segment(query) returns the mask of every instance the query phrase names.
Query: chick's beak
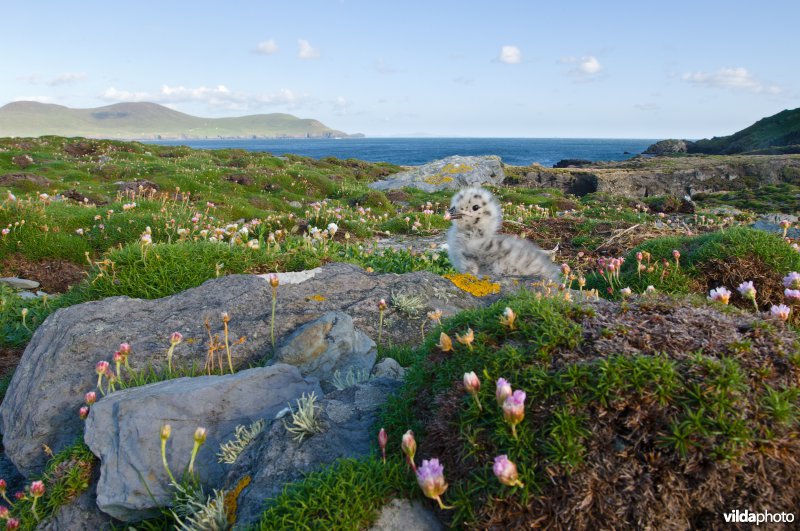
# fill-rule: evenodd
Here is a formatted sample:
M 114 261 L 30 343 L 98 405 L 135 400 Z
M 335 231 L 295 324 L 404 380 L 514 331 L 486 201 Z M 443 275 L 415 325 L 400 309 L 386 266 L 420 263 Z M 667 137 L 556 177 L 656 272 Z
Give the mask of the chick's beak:
M 452 219 L 458 219 L 462 217 L 461 213 L 457 212 L 455 207 L 451 207 L 447 212 L 449 214 L 449 218 Z

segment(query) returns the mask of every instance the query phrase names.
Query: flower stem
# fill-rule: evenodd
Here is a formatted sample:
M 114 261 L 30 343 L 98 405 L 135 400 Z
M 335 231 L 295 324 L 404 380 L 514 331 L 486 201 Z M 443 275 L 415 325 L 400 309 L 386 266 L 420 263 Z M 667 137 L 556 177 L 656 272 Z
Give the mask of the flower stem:
M 382 331 L 382 326 L 384 313 L 383 310 L 380 310 L 379 323 L 379 332 L 377 345 L 379 349 L 381 345 Z
M 192 451 L 188 468 L 188 472 L 190 476 L 193 475 L 193 467 L 197 453 L 199 449 L 200 445 L 196 440 L 195 442 Z
M 515 440 L 518 440 L 518 438 L 516 430 L 516 426 L 515 424 L 511 424 L 512 432 L 512 434 Z
M 276 302 L 277 288 L 273 286 L 272 291 L 272 300 L 271 323 L 271 339 L 273 354 L 275 350 L 275 343 L 274 326 L 275 320 Z
M 482 411 L 482 406 L 479 400 L 477 393 L 476 392 L 473 396 L 477 405 L 478 405 L 480 411 Z
M 161 443 L 161 450 L 162 462 L 165 469 L 173 484 L 177 484 L 176 483 L 175 479 L 168 465 L 166 455 L 166 445 L 167 439 L 162 438 Z
M 36 511 L 36 506 L 38 498 L 39 497 L 33 497 L 33 503 L 31 509 L 32 512 L 37 522 L 41 521 Z
M 231 374 L 235 373 L 234 372 L 232 365 L 231 355 L 229 343 L 229 335 L 228 326 L 227 322 L 224 322 L 224 331 L 225 345 L 227 356 L 229 367 Z
M 452 506 L 448 506 L 444 505 L 442 501 L 440 496 L 438 496 L 435 498 L 439 505 L 441 510 L 446 510 L 455 508 Z

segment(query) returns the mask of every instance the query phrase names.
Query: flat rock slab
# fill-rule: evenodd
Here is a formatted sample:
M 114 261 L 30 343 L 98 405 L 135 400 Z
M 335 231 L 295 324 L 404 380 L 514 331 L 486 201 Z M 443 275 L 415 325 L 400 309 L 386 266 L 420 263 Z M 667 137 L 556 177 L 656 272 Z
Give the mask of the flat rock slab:
M 165 370 L 168 339 L 172 332 L 180 331 L 185 339 L 175 350 L 173 362 L 178 367 L 203 367 L 207 357 L 208 337 L 203 321 L 208 320 L 213 334 L 223 338 L 221 312 L 228 312 L 231 342 L 243 336 L 245 341 L 231 349 L 234 368 L 262 365 L 273 353 L 270 337 L 271 288 L 266 280 L 253 275 L 233 275 L 211 280 L 196 288 L 163 299 L 149 300 L 115 297 L 56 310 L 35 332 L 20 361 L 0 409 L 0 426 L 7 455 L 24 475 L 29 476 L 43 471 L 46 455 L 40 450 L 45 443 L 57 453 L 72 443 L 82 432 L 83 426 L 77 415 L 85 394 L 96 386 L 95 364 L 101 360 L 109 361 L 121 342 L 132 344 L 131 366 L 135 369 Z M 412 317 L 391 307 L 386 311 L 383 328 L 383 344 L 406 344 L 420 341 L 420 325 L 427 311 L 438 308 L 447 316 L 486 302 L 457 288 L 449 281 L 429 272 L 418 272 L 399 275 L 369 273 L 354 264 L 332 263 L 322 267 L 304 282 L 279 285 L 275 325 L 276 346 L 298 327 L 331 311 L 343 311 L 351 317 L 355 327 L 375 341 L 378 337 L 378 300 L 391 300 L 393 293 L 421 297 L 420 312 Z
M 405 531 L 409 530 L 420 531 L 439 531 L 445 528 L 438 520 L 433 512 L 421 502 L 416 500 L 412 501 L 404 499 L 394 499 L 382 508 L 379 518 L 369 531 Z
M 370 188 L 383 191 L 402 189 L 408 187 L 417 188 L 429 193 L 444 190 L 457 190 L 465 187 L 487 185 L 499 185 L 504 181 L 505 175 L 501 159 L 497 156 L 460 156 L 456 155 L 442 159 L 402 172 L 392 175 L 388 179 L 374 182 L 369 184 Z
M 265 508 L 267 500 L 279 495 L 286 483 L 301 480 L 304 474 L 314 471 L 341 458 L 356 458 L 369 455 L 371 442 L 376 436 L 374 426 L 379 408 L 390 394 L 399 387 L 400 381 L 383 378 L 379 378 L 343 390 L 330 393 L 319 403 L 319 419 L 324 431 L 308 437 L 298 443 L 287 430 L 282 421 L 276 421 L 266 428 L 237 459 L 227 478 L 226 484 L 228 489 L 232 489 L 246 477 L 251 478 L 248 486 L 243 489 L 238 500 L 237 524 L 244 525 L 255 523 Z
M 100 477 L 97 488 L 97 505 L 103 512 L 123 521 L 136 521 L 157 514 L 160 506 L 167 505 L 170 499 L 169 477 L 163 467 L 160 446 L 160 428 L 167 423 L 171 426 L 171 436 L 167 442 L 166 455 L 174 476 L 179 477 L 187 465 L 194 442 L 193 436 L 197 427 L 207 428 L 207 439 L 198 452 L 195 470 L 208 491 L 221 485 L 225 477 L 227 465 L 217 462 L 221 444 L 232 438 L 237 425 L 247 425 L 259 419 L 271 420 L 282 409 L 305 393 L 322 395 L 317 380 L 303 378 L 296 367 L 280 364 L 269 367 L 249 369 L 232 375 L 183 378 L 161 382 L 114 393 L 98 401 L 91 409 L 85 428 L 85 442 L 101 462 Z
M 0 283 L 9 287 L 16 290 L 33 290 L 39 288 L 40 284 L 39 282 L 25 279 L 10 277 L 0 278 Z

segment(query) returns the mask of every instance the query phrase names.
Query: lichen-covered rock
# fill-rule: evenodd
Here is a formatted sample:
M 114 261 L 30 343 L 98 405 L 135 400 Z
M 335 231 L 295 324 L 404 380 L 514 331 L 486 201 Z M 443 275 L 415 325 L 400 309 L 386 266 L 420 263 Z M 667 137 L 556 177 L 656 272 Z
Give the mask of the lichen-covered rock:
M 104 512 L 122 521 L 136 521 L 153 515 L 170 500 L 169 478 L 163 466 L 160 448 L 160 429 L 165 424 L 171 425 L 171 436 L 167 442 L 167 458 L 174 475 L 179 476 L 188 462 L 194 442 L 193 435 L 199 426 L 207 429 L 207 438 L 197 455 L 195 470 L 202 484 L 210 489 L 219 487 L 227 471 L 216 455 L 220 450 L 220 444 L 231 439 L 237 425 L 247 425 L 259 419 L 270 420 L 289 403 L 304 394 L 322 394 L 316 379 L 304 379 L 296 368 L 282 363 L 270 367 L 249 369 L 232 375 L 175 379 L 112 393 L 92 406 L 85 428 L 85 442 L 101 462 L 100 477 L 97 488 L 97 505 Z
M 405 376 L 406 369 L 403 368 L 397 361 L 392 358 L 385 358 L 374 366 L 372 370 L 372 376 L 376 378 L 384 377 L 393 379 L 402 380 Z
M 41 450 L 43 444 L 58 452 L 72 443 L 82 432 L 82 423 L 77 414 L 85 393 L 96 387 L 95 364 L 101 360 L 109 361 L 120 343 L 127 342 L 132 345 L 131 366 L 135 369 L 165 370 L 170 333 L 179 331 L 185 339 L 175 350 L 173 362 L 178 367 L 203 366 L 207 357 L 208 335 L 203 322 L 208 318 L 213 334 L 223 337 L 220 313 L 228 311 L 231 342 L 243 336 L 245 341 L 231 349 L 234 368 L 261 364 L 273 354 L 270 333 L 271 289 L 265 279 L 252 275 L 232 275 L 211 280 L 196 288 L 159 300 L 142 300 L 125 297 L 114 297 L 57 310 L 37 329 L 23 355 L 0 409 L 0 426 L 7 455 L 25 476 L 42 472 L 47 457 Z M 385 343 L 406 344 L 419 340 L 420 325 L 427 311 L 437 307 L 447 316 L 479 305 L 482 301 L 456 287 L 449 281 L 427 271 L 400 275 L 368 273 L 357 265 L 333 263 L 292 278 L 295 284 L 283 283 L 278 287 L 275 332 L 277 345 L 300 326 L 331 311 L 343 311 L 352 318 L 354 326 L 376 341 L 378 337 L 378 300 L 402 293 L 420 298 L 420 313 L 413 318 L 390 307 L 385 314 L 382 336 Z
M 355 329 L 352 318 L 343 312 L 338 311 L 325 313 L 323 316 L 300 327 L 287 338 L 278 349 L 270 363 L 286 363 L 298 367 L 303 375 L 317 377 L 325 390 L 332 390 L 331 382 L 337 372 L 345 376 L 348 372 L 369 374 L 375 362 L 377 351 L 375 342 L 359 330 Z
M 301 443 L 295 440 L 284 424 L 288 417 L 272 422 L 244 451 L 237 459 L 227 477 L 226 484 L 229 490 L 242 483 L 243 478 L 251 478 L 238 497 L 237 521 L 240 526 L 253 523 L 264 510 L 266 500 L 279 494 L 286 483 L 299 480 L 307 473 L 318 469 L 340 458 L 356 458 L 368 455 L 370 451 L 370 443 L 375 437 L 373 426 L 379 409 L 389 395 L 399 387 L 400 383 L 395 380 L 380 378 L 339 391 L 332 392 L 319 402 L 318 416 L 323 432 L 305 437 Z
M 499 185 L 505 180 L 505 174 L 501 160 L 496 156 L 451 156 L 402 172 L 392 175 L 388 179 L 371 183 L 369 186 L 374 189 L 384 191 L 401 189 L 407 187 L 417 188 L 429 192 L 445 190 L 455 190 L 465 187 L 487 185 Z

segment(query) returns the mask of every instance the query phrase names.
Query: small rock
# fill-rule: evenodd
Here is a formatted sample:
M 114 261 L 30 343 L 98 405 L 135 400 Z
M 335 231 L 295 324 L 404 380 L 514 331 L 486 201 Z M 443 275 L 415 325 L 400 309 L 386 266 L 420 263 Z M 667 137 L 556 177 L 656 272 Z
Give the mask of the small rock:
M 298 209 L 303 207 L 303 204 L 298 201 L 290 201 L 288 204 L 290 207 Z
M 279 348 L 275 356 L 269 363 L 286 363 L 298 367 L 303 375 L 318 378 L 326 390 L 332 390 L 331 382 L 337 370 L 342 375 L 346 375 L 349 371 L 370 373 L 377 355 L 376 343 L 359 330 L 355 329 L 352 318 L 343 312 L 336 311 L 327 313 L 315 320 L 305 324 L 292 333 Z
M 404 499 L 394 499 L 382 508 L 378 519 L 369 531 L 405 531 L 409 530 L 420 531 L 438 531 L 444 528 L 430 509 L 417 500 L 412 501 Z
M 384 377 L 392 379 L 401 380 L 404 378 L 406 370 L 395 360 L 391 358 L 385 358 L 374 366 L 372 372 L 372 376 L 376 378 Z
M 7 277 L 5 278 L 0 278 L 0 284 L 4 284 L 15 290 L 34 290 L 40 287 L 40 282 L 30 280 L 12 277 Z
M 12 158 L 12 162 L 19 167 L 23 169 L 26 168 L 34 163 L 33 158 L 27 154 L 15 156 Z
M 22 292 L 18 292 L 18 295 L 21 299 L 26 300 L 30 300 L 40 298 L 35 293 L 28 291 L 20 291 Z

